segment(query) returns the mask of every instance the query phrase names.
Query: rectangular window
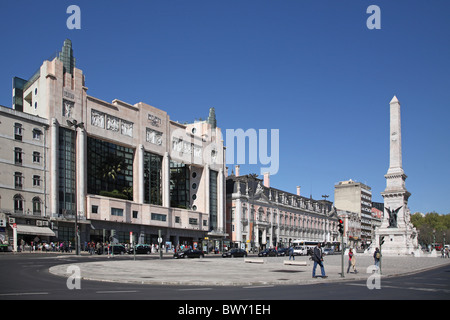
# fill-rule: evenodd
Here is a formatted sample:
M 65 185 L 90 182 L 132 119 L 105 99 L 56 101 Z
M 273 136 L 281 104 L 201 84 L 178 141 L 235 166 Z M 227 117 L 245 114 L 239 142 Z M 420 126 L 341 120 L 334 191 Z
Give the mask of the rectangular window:
M 198 219 L 196 218 L 189 218 L 189 224 L 192 225 L 198 225 Z
M 41 160 L 40 153 L 35 151 L 34 153 L 33 151 L 33 163 L 40 163 L 40 158 Z
M 133 219 L 137 219 L 138 217 L 138 211 L 133 210 L 132 213 L 132 215 Z
M 165 222 L 167 216 L 164 214 L 151 213 L 151 220 L 161 221 Z
M 41 204 L 40 200 L 35 198 L 36 199 L 33 199 L 32 205 L 33 211 L 33 215 L 40 215 L 41 213 Z
M 76 212 L 76 196 L 75 198 L 76 190 L 76 159 L 75 136 L 75 131 L 61 127 L 59 129 L 59 152 L 58 156 L 59 164 L 59 214 L 69 214 L 74 215 Z
M 33 175 L 33 186 L 36 187 L 40 186 L 40 176 L 38 175 Z
M 123 209 L 119 208 L 111 208 L 111 215 L 114 216 L 123 216 Z
M 15 172 L 14 176 L 15 182 L 15 188 L 18 189 L 22 189 L 23 185 L 23 177 L 21 172 Z
M 179 216 L 175 216 L 175 223 L 181 223 L 181 218 Z
M 156 154 L 145 152 L 144 155 L 144 203 L 148 203 L 158 205 L 162 205 L 162 157 Z
M 91 213 L 94 214 L 98 214 L 98 206 L 96 205 L 92 205 L 91 208 Z
M 15 123 L 14 128 L 14 132 L 15 140 L 23 141 L 22 140 L 22 125 L 19 123 Z
M 23 204 L 24 200 L 22 196 L 21 195 L 17 195 L 15 196 L 14 197 L 14 212 L 17 213 L 23 213 Z
M 14 151 L 14 160 L 16 165 L 22 165 L 22 149 L 17 147 L 16 147 Z
M 218 172 L 216 171 L 210 170 L 210 190 L 209 188 L 210 193 L 209 195 L 210 201 L 209 199 L 210 207 L 210 230 L 216 230 L 217 228 L 217 184 Z
M 40 130 L 36 129 L 34 129 L 33 132 L 33 139 L 36 140 L 41 140 L 41 138 L 42 132 Z
M 178 163 L 174 161 L 170 161 L 170 206 L 178 208 L 188 209 L 190 205 L 189 193 L 190 191 L 190 173 L 189 168 L 186 164 Z
M 133 166 L 134 150 L 129 148 L 93 138 L 88 137 L 87 142 L 88 193 L 128 200 L 133 200 Z

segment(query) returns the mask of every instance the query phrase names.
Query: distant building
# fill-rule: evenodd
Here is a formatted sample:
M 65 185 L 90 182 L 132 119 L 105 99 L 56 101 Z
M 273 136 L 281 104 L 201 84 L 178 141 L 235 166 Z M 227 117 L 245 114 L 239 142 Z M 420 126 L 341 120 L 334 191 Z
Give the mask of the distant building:
M 337 210 L 338 217 L 342 219 L 344 223 L 344 242 L 348 244 L 348 246 L 354 248 L 360 245 L 361 241 L 361 221 L 359 213 L 352 212 L 344 210 Z
M 36 238 L 47 240 L 56 234 L 50 229 L 50 213 L 48 209 L 49 194 L 46 187 L 48 183 L 49 173 L 46 145 L 49 126 L 46 119 L 31 115 L 2 106 L 0 106 L 0 212 L 4 221 L 14 221 L 18 227 L 18 233 L 22 234 L 21 239 L 25 239 L 28 243 Z M 0 241 L 10 243 L 11 235 L 6 225 L 0 227 Z
M 300 187 L 297 188 L 297 195 L 271 187 L 269 174 L 265 174 L 262 180 L 251 174 L 241 176 L 238 165 L 234 174 L 228 176 L 226 180 L 227 205 L 226 218 L 227 232 L 230 236 L 232 246 L 250 249 L 258 249 L 272 247 L 285 247 L 289 245 L 295 240 L 310 240 L 324 242 L 338 242 L 337 217 L 336 213 L 332 206 L 332 202 L 323 200 L 315 200 L 300 195 Z
M 346 181 L 342 181 L 335 185 L 334 205 L 339 210 L 343 210 L 358 213 L 361 223 L 361 244 L 370 244 L 372 240 L 372 234 L 374 230 L 372 218 L 372 195 L 370 187 L 362 183 L 351 180 Z

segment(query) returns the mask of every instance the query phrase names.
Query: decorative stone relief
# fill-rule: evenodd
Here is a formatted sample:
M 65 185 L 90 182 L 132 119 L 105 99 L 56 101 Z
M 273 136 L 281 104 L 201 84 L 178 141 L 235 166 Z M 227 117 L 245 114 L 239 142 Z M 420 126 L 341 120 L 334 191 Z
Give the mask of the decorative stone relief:
M 130 122 L 124 120 L 121 120 L 121 133 L 124 135 L 131 137 L 133 136 L 133 124 L 134 123 Z
M 202 154 L 202 150 L 200 146 L 197 146 L 192 143 L 184 141 L 184 140 L 178 138 L 174 138 L 172 141 L 172 150 L 175 151 L 185 154 L 195 155 L 193 156 L 201 158 Z
M 92 109 L 91 112 L 91 125 L 105 129 L 105 114 L 102 112 Z
M 63 111 L 63 116 L 70 118 L 72 117 L 73 113 L 74 102 L 69 101 L 67 100 L 63 100 L 63 108 L 62 113 Z
M 162 139 L 163 133 L 147 128 L 146 131 L 146 141 L 157 145 L 162 145 Z
M 115 131 L 119 131 L 119 119 L 115 117 L 108 115 L 106 117 L 106 129 L 109 130 Z

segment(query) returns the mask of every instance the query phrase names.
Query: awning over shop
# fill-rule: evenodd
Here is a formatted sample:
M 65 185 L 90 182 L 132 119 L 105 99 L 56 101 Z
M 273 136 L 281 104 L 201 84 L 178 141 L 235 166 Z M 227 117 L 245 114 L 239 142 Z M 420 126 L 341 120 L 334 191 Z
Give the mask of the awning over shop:
M 22 225 L 18 224 L 17 227 L 17 233 L 20 234 L 36 235 L 45 236 L 55 236 L 55 234 L 50 228 L 46 227 L 42 227 L 27 225 Z

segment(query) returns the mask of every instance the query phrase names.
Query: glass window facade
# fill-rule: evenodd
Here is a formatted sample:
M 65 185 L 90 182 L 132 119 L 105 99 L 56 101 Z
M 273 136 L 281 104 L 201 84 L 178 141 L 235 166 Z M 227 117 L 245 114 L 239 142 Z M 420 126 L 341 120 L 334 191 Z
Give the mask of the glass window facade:
M 151 220 L 161 221 L 165 222 L 167 219 L 167 215 L 163 214 L 153 213 L 151 213 Z
M 189 168 L 186 164 L 180 163 L 174 161 L 170 161 L 170 206 L 173 207 L 188 209 L 190 204 L 189 193 L 190 188 L 189 183 L 190 175 Z
M 153 153 L 145 152 L 144 155 L 144 203 L 148 203 L 158 205 L 162 205 L 162 156 Z
M 133 166 L 134 150 L 129 148 L 93 138 L 88 136 L 87 143 L 87 159 L 88 193 L 112 197 L 129 200 L 133 200 Z
M 59 214 L 75 214 L 77 209 L 76 206 L 76 164 L 75 131 L 67 129 L 61 127 L 59 130 Z
M 210 198 L 209 202 L 210 206 L 210 230 L 216 230 L 217 228 L 217 200 L 218 196 L 217 191 L 217 186 L 218 172 L 211 170 L 210 173 L 210 192 L 209 196 Z

